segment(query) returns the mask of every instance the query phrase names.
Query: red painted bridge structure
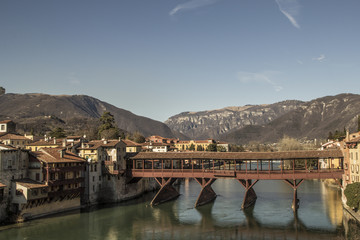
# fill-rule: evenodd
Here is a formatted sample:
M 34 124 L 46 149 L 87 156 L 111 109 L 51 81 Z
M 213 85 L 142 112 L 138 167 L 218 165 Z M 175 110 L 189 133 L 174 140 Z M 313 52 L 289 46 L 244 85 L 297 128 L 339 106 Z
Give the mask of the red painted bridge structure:
M 237 180 L 245 187 L 245 196 L 242 204 L 242 208 L 246 208 L 254 204 L 257 197 L 253 187 L 259 180 L 283 180 L 292 187 L 294 191 L 292 207 L 295 212 L 299 206 L 299 201 L 297 197 L 297 189 L 305 179 L 333 179 L 338 180 L 342 178 L 343 172 L 343 154 L 341 150 L 331 150 L 317 151 L 312 151 L 267 152 L 169 152 L 165 153 L 143 152 L 131 157 L 128 167 L 129 183 L 138 181 L 142 178 L 154 178 L 160 184 L 160 189 L 150 204 L 155 205 L 174 199 L 180 195 L 172 185 L 177 179 L 188 178 L 193 178 L 201 185 L 202 189 L 195 204 L 195 207 L 203 205 L 212 201 L 216 198 L 216 194 L 211 186 L 218 178 L 232 178 Z M 327 167 L 321 169 L 321 162 L 325 162 Z

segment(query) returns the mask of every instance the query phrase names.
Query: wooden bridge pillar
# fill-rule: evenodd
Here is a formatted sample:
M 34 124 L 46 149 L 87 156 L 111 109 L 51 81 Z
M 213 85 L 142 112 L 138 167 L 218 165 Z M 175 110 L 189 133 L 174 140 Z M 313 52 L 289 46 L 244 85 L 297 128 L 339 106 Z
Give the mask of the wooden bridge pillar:
M 195 207 L 201 206 L 211 202 L 214 201 L 217 196 L 213 189 L 212 189 L 211 185 L 215 182 L 216 178 L 195 178 L 196 181 L 201 185 L 202 189 L 199 195 L 195 204 Z
M 177 179 L 178 178 L 162 178 L 158 177 L 154 179 L 157 181 L 161 188 L 160 189 L 153 199 L 150 204 L 154 206 L 164 202 L 169 201 L 176 198 L 180 195 L 178 192 L 172 185 Z
M 241 208 L 244 209 L 249 207 L 255 204 L 257 197 L 257 196 L 253 188 L 253 187 L 258 181 L 259 180 L 255 180 L 252 184 L 252 180 L 250 179 L 242 180 L 244 179 L 238 179 L 238 180 L 245 188 L 245 193 L 243 202 Z
M 290 181 L 292 180 L 285 179 L 287 180 L 283 180 L 292 187 L 294 191 L 293 196 L 292 208 L 295 213 L 297 211 L 299 207 L 300 201 L 297 197 L 297 189 L 303 181 L 305 179 L 302 179 L 298 182 L 295 181 L 297 180 Z

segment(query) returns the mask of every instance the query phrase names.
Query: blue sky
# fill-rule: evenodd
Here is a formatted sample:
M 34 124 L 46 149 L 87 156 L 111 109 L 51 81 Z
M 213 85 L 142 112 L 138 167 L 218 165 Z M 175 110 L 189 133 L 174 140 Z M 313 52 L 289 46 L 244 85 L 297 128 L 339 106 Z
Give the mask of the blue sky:
M 185 111 L 198 111 L 250 104 L 272 103 L 288 99 L 309 100 L 328 95 L 343 93 L 359 93 L 360 45 L 360 0 L 163 0 L 0 0 L 0 86 L 13 93 L 83 94 L 92 96 L 139 115 L 162 121 L 175 114 Z

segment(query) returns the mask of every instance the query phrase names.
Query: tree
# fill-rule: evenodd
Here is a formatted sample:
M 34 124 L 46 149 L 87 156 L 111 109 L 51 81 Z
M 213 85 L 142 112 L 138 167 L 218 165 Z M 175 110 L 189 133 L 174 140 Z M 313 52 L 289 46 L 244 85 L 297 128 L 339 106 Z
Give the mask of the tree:
M 215 152 L 217 151 L 217 144 L 211 143 L 213 144 L 209 144 L 207 147 L 206 151 Z
M 223 146 L 217 146 L 217 152 L 226 152 L 226 148 Z
M 143 143 L 145 142 L 145 138 L 140 132 L 136 131 L 132 136 L 132 140 L 137 143 Z
M 333 140 L 334 138 L 333 134 L 330 130 L 328 137 L 328 140 Z
M 243 146 L 241 145 L 230 145 L 230 151 L 233 152 L 244 152 L 245 150 Z
M 98 134 L 99 138 L 104 138 L 111 139 L 118 138 L 120 134 L 119 131 L 118 127 L 115 124 L 115 120 L 113 115 L 109 112 L 104 112 L 102 116 L 101 116 L 99 120 L 101 124 L 98 129 Z
M 204 151 L 204 147 L 203 149 L 202 145 L 198 145 L 196 150 L 199 151 Z
M 50 136 L 54 138 L 65 138 L 66 136 L 65 132 L 62 128 L 58 127 L 54 129 L 50 132 Z
M 304 148 L 303 146 L 297 139 L 286 136 L 285 136 L 279 141 L 278 146 L 279 151 L 288 151 L 299 150 L 303 150 Z
M 195 150 L 195 145 L 192 143 L 189 148 L 188 150 L 193 151 Z
M 359 209 L 360 207 L 360 182 L 355 182 L 357 183 L 348 184 L 345 189 L 344 191 L 345 197 L 346 195 L 347 200 L 346 204 L 350 207 L 357 209 Z

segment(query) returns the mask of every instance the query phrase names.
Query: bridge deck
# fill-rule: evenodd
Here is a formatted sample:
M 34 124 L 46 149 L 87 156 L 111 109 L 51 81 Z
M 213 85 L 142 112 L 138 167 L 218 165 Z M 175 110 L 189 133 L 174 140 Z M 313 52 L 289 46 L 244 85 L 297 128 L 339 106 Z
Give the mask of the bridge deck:
M 343 170 L 341 169 L 319 170 L 307 171 L 309 170 L 302 170 L 266 171 L 267 170 L 259 171 L 240 171 L 218 170 L 201 170 L 181 169 L 183 170 L 175 169 L 132 169 L 132 177 L 136 177 L 141 178 L 146 177 L 177 178 L 223 178 L 246 179 L 271 180 L 298 179 L 338 179 L 342 178 Z
M 224 153 L 210 152 L 172 152 L 164 153 L 142 152 L 130 158 L 132 161 L 130 168 L 133 177 L 139 178 L 143 177 L 186 178 L 220 178 L 224 177 L 240 179 L 315 179 L 342 178 L 343 170 L 343 153 L 339 150 L 327 150 L 325 151 L 304 151 L 253 153 L 254 152 L 228 152 Z M 320 159 L 327 161 L 328 168 L 321 168 Z

